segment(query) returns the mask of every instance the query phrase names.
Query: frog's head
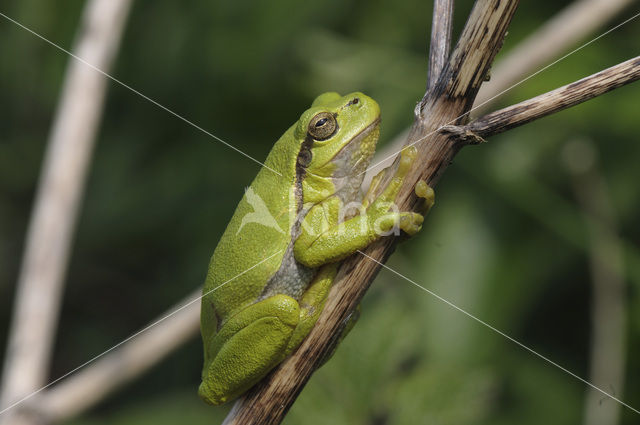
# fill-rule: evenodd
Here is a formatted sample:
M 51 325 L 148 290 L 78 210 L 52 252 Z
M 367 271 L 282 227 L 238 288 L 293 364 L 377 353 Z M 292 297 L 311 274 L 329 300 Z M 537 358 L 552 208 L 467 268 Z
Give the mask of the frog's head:
M 343 199 L 352 200 L 359 190 L 362 179 L 373 155 L 379 134 L 380 110 L 378 104 L 371 98 L 357 91 L 342 97 L 333 91 L 318 96 L 308 110 L 303 113 L 295 129 L 295 138 L 302 141 L 296 167 L 302 178 L 303 203 L 316 203 L 340 191 L 343 195 Z

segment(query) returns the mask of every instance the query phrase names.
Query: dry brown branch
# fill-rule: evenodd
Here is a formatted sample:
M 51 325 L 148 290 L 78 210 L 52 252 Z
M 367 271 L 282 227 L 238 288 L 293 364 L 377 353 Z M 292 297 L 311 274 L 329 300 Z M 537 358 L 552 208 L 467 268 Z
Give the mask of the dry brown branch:
M 432 89 L 445 66 L 450 50 L 453 13 L 453 0 L 435 0 L 433 10 L 430 44 L 429 65 L 427 91 Z
M 557 14 L 527 38 L 520 43 L 502 59 L 497 61 L 491 73 L 491 80 L 481 88 L 476 100 L 476 105 L 481 105 L 518 82 L 529 73 L 536 71 L 546 65 L 607 22 L 625 7 L 630 4 L 633 0 L 578 0 L 568 6 Z
M 597 155 L 594 144 L 586 140 L 574 140 L 567 144 L 564 151 L 567 167 L 571 174 L 575 194 L 585 216 L 589 232 L 589 260 L 592 280 L 591 315 L 592 330 L 589 381 L 602 388 L 607 388 L 617 395 L 623 393 L 625 369 L 626 336 L 626 313 L 624 272 L 622 243 L 617 233 L 617 225 L 605 181 L 599 170 Z M 618 423 L 621 405 L 604 399 L 601 392 L 590 388 L 585 402 L 584 425 L 614 425 Z
M 106 88 L 105 77 L 72 59 L 69 66 L 47 148 L 26 242 L 26 246 L 17 286 L 16 299 L 4 367 L 1 398 L 4 407 L 26 396 L 46 383 L 51 350 L 56 327 L 63 284 L 72 236 L 95 135 L 100 119 Z M 75 54 L 106 71 L 111 67 L 130 5 L 130 0 L 92 0 L 85 8 L 74 49 Z M 8 411 L 0 420 L 15 423 L 20 420 Z
M 508 53 L 492 67 L 490 81 L 482 85 L 475 102 L 476 105 L 481 105 L 480 110 L 484 109 L 492 104 L 498 95 L 529 74 L 539 71 L 542 66 L 548 66 L 549 61 L 567 51 L 569 47 L 581 40 L 608 21 L 634 0 L 578 0 L 560 12 Z M 408 129 L 401 133 L 375 154 L 374 163 L 379 163 L 378 167 L 368 172 L 363 183 L 364 188 L 368 187 L 370 180 L 381 169 L 390 165 L 393 161 L 393 154 L 401 148 L 407 138 Z
M 325 306 L 316 325 L 295 353 L 235 404 L 225 423 L 230 424 L 279 424 L 321 360 L 333 347 L 346 319 L 360 301 L 380 267 L 377 263 L 361 255 L 355 255 L 343 263 Z M 414 142 L 469 110 L 487 71 L 502 42 L 505 33 L 518 1 L 485 0 L 476 2 L 451 58 L 431 92 L 421 103 L 408 142 Z M 434 134 L 427 142 L 420 144 L 417 163 L 422 165 L 412 171 L 398 197 L 398 204 L 401 209 L 410 208 L 415 202 L 413 188 L 419 179 L 426 179 L 431 185 L 435 184 L 443 171 L 460 147 L 441 134 Z M 374 244 L 365 250 L 365 254 L 383 263 L 392 252 L 395 241 L 390 238 Z
M 533 98 L 483 116 L 466 125 L 465 128 L 484 138 L 497 134 L 578 104 L 640 79 L 640 56 L 634 58 L 572 83 Z

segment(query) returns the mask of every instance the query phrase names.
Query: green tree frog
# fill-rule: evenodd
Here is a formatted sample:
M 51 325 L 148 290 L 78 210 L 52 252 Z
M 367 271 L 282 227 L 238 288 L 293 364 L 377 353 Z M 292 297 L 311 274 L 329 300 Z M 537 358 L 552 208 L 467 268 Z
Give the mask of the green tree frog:
M 380 196 L 374 194 L 385 170 L 374 178 L 368 192 L 363 196 L 360 189 L 365 171 L 373 155 L 379 134 L 380 111 L 377 102 L 358 92 L 343 96 L 330 92 L 318 96 L 311 105 L 274 145 L 262 168 L 246 191 L 213 254 L 204 288 L 201 309 L 201 328 L 204 346 L 204 364 L 199 394 L 208 403 L 218 405 L 237 397 L 255 384 L 279 363 L 295 350 L 314 325 L 323 307 L 340 261 L 398 228 L 412 236 L 419 231 L 423 221 L 422 214 L 398 211 L 393 202 L 416 155 L 415 148 L 405 148 L 396 172 Z M 423 181 L 416 185 L 416 193 L 426 199 L 425 210 L 433 204 L 433 192 Z

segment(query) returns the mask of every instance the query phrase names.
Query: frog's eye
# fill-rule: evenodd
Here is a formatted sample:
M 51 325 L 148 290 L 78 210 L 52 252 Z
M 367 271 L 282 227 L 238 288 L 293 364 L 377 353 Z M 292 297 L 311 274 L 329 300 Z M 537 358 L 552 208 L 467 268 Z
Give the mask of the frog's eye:
M 328 112 L 320 112 L 313 117 L 310 122 L 308 126 L 308 134 L 313 138 L 317 140 L 323 140 L 327 139 L 332 136 L 335 132 L 337 128 L 337 124 L 336 119 L 334 115 Z

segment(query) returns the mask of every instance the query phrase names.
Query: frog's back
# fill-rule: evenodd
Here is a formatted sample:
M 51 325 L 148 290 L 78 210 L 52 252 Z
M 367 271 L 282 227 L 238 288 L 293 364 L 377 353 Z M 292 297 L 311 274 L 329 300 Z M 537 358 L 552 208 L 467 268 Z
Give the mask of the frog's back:
M 263 167 L 243 196 L 213 254 L 204 288 L 203 310 L 213 307 L 218 320 L 224 320 L 235 311 L 244 307 L 258 299 L 265 284 L 278 269 L 282 261 L 287 247 L 291 240 L 291 222 L 297 211 L 297 203 L 295 189 L 295 163 L 298 151 L 291 150 L 292 126 L 275 145 L 264 164 L 283 175 Z

